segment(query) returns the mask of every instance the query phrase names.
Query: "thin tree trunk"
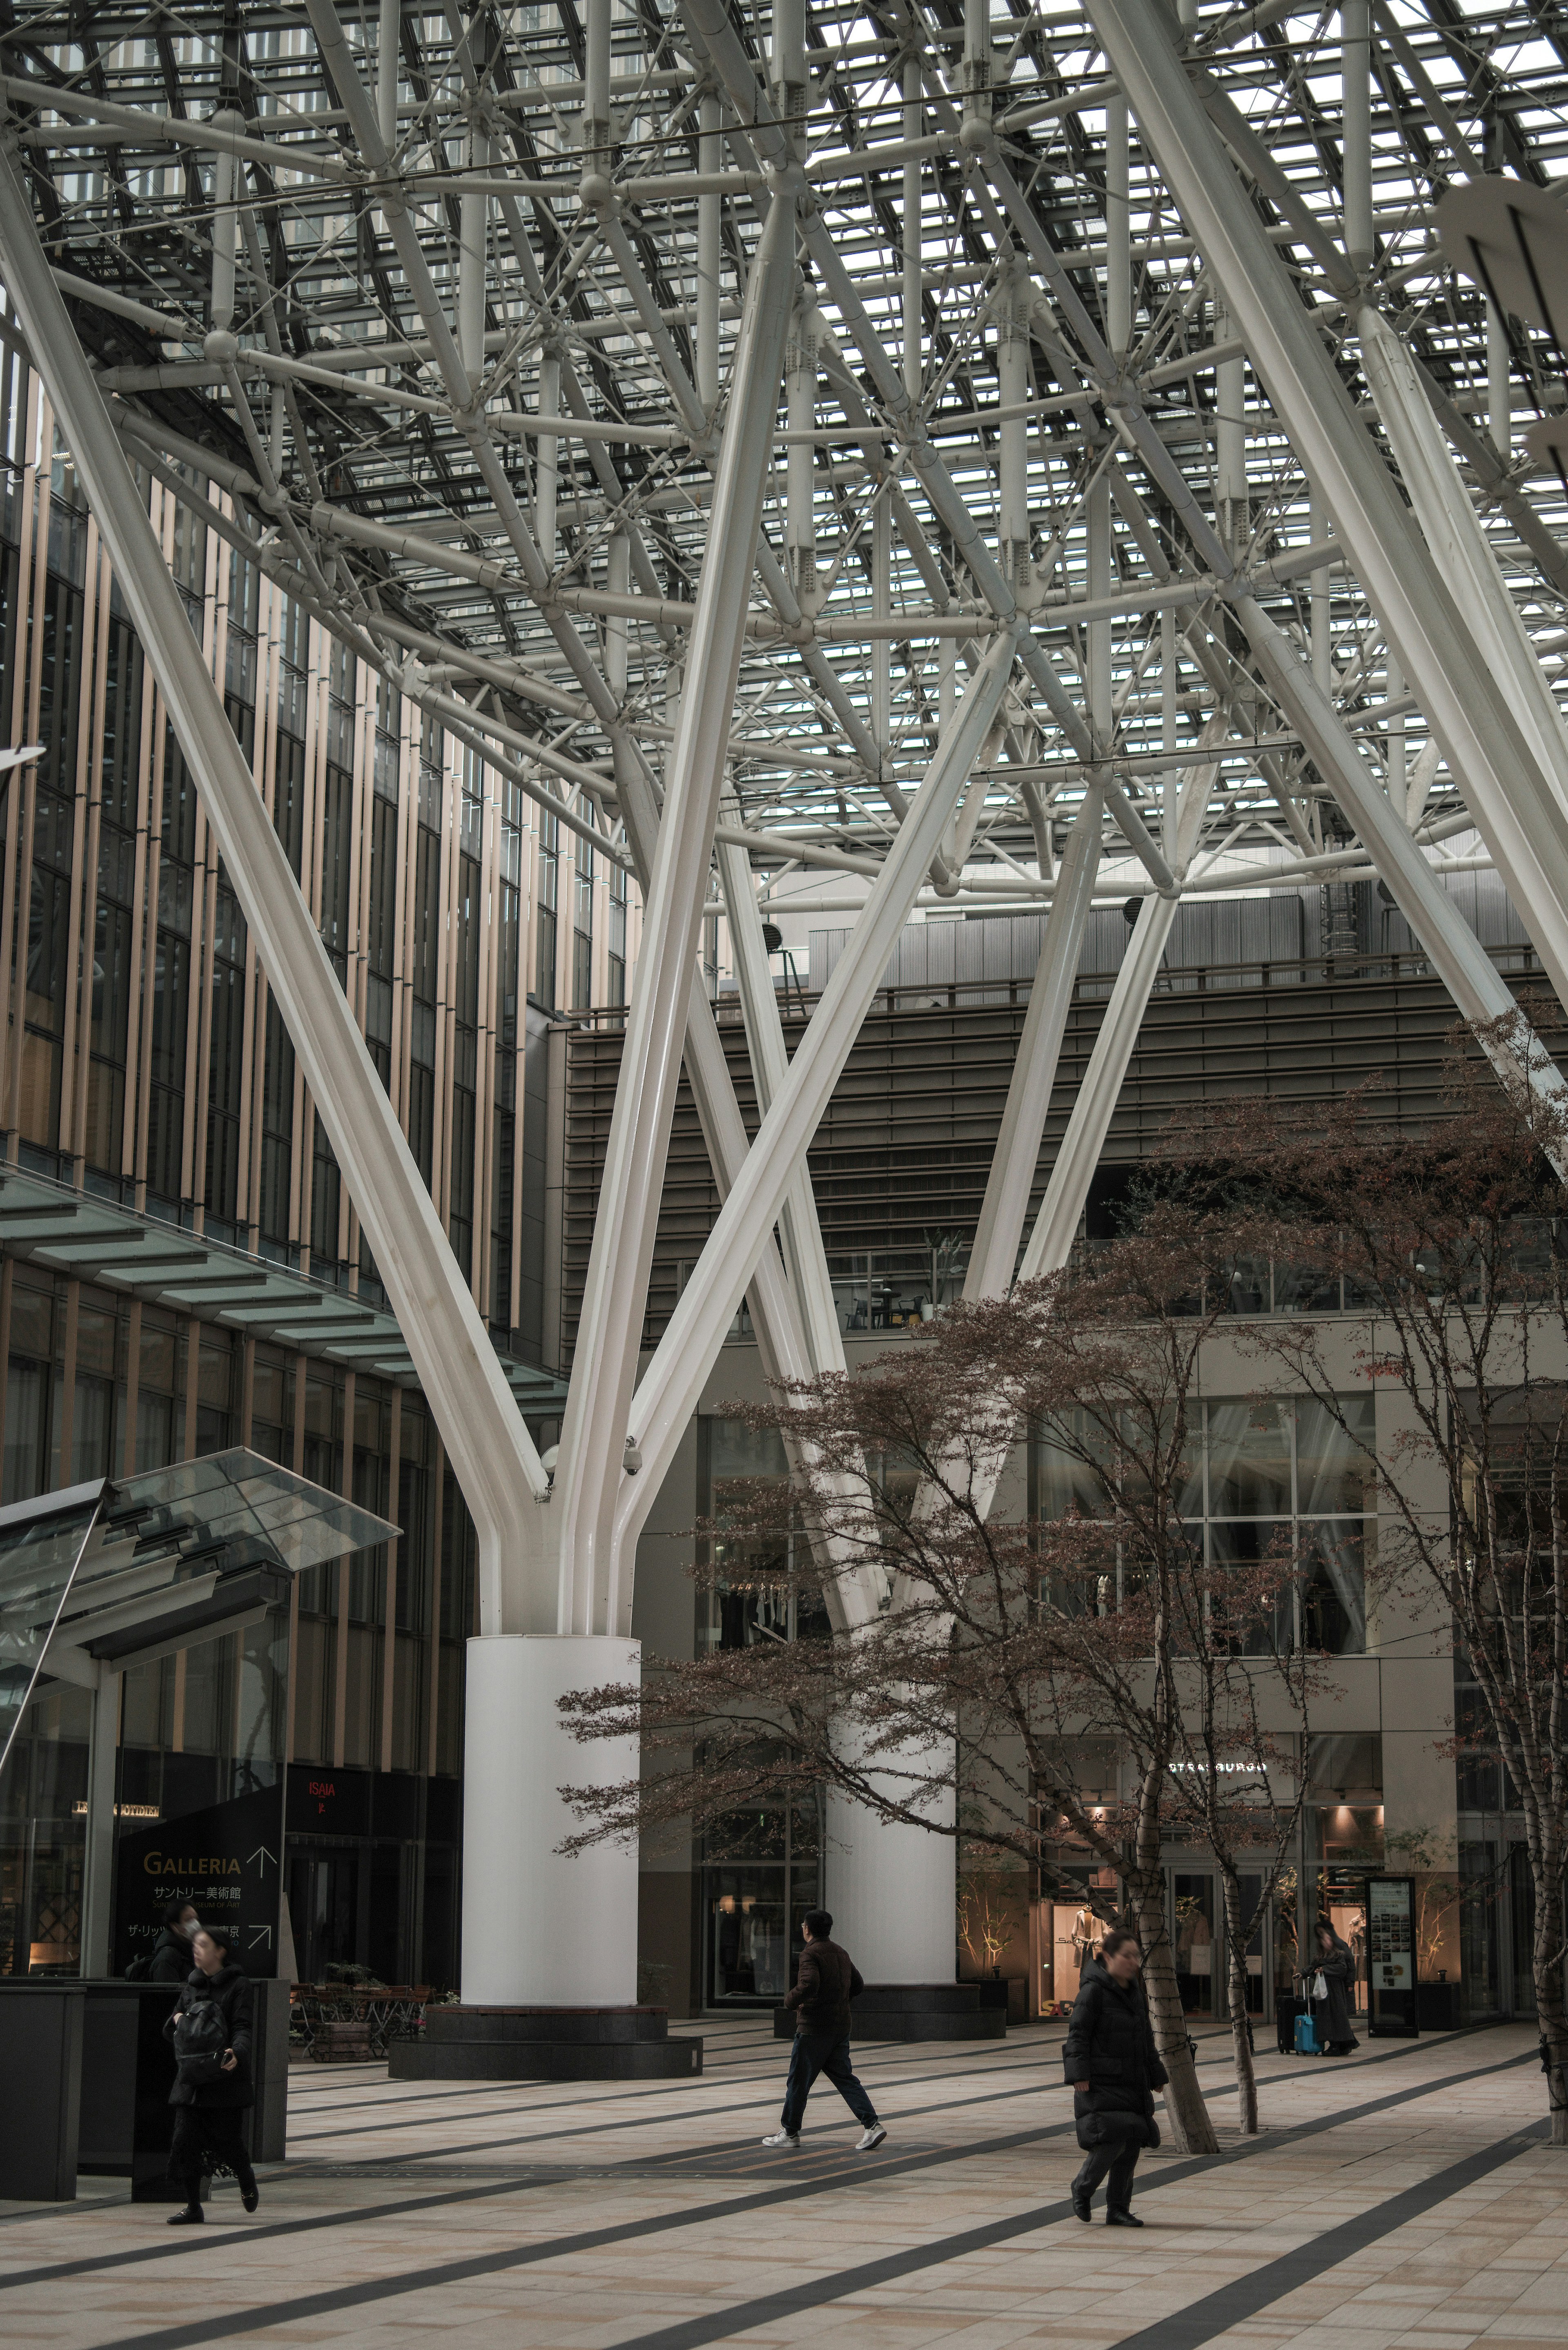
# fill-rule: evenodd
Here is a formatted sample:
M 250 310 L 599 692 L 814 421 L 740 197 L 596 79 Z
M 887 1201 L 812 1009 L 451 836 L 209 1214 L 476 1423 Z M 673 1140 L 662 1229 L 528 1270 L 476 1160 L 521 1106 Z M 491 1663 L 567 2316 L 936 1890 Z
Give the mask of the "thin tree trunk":
M 1241 2133 L 1245 2136 L 1258 2133 L 1257 2087 L 1246 2003 L 1247 1976 L 1240 1886 L 1227 1871 L 1221 1872 L 1226 1919 L 1228 1999 L 1239 2099 Z
M 1532 1954 L 1534 1984 L 1547 2080 L 1552 2145 L 1568 2147 L 1568 2014 L 1565 2011 L 1563 1981 L 1564 1916 L 1562 1854 L 1555 1838 L 1543 1838 L 1535 1885 L 1535 1926 Z
M 1144 1975 L 1157 2047 L 1169 2078 L 1164 2094 L 1176 2151 L 1190 2155 L 1218 2152 L 1218 2142 L 1197 2078 L 1185 2018 L 1181 2007 L 1165 1914 L 1163 1873 L 1158 1866 L 1143 1873 L 1144 1893 L 1138 1909 L 1139 1935 L 1144 1952 Z

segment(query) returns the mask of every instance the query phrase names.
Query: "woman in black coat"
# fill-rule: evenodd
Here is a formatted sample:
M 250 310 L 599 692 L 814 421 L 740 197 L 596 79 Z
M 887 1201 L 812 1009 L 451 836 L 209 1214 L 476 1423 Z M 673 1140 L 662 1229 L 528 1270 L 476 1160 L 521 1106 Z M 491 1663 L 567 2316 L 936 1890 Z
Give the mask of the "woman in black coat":
M 1106 2225 L 1141 2227 L 1129 2210 L 1133 2178 L 1140 2149 L 1159 2143 L 1153 2098 L 1168 2078 L 1157 2050 L 1138 1973 L 1143 1955 L 1134 1936 L 1124 1929 L 1112 1929 L 1104 1937 L 1098 1953 L 1085 1963 L 1064 2049 L 1065 2079 L 1074 2088 L 1078 2141 L 1086 2157 L 1072 2184 L 1073 2205 L 1079 2220 L 1089 2221 L 1094 2189 L 1106 2178 Z
M 243 2113 L 255 2102 L 251 2065 L 254 2040 L 254 2002 L 250 1977 L 231 1960 L 232 1929 L 217 1924 L 198 1928 L 192 1940 L 193 1968 L 163 2029 L 176 2052 L 176 2080 L 168 2100 L 176 2109 L 168 2175 L 186 2194 L 186 2208 L 172 2215 L 168 2224 L 200 2224 L 205 2220 L 199 2194 L 202 2171 L 219 2162 L 234 2172 L 247 2212 L 256 2210 L 260 2193 L 243 2140 Z
M 1351 1996 L 1355 1979 L 1355 1961 L 1351 1949 L 1327 1920 L 1320 1918 L 1316 1924 L 1317 1970 L 1324 1980 L 1325 1997 L 1321 2030 L 1326 2054 L 1347 2056 L 1360 2046 L 1351 2022 Z
M 162 1915 L 161 1934 L 146 1964 L 145 1980 L 183 1985 L 188 1980 L 192 1965 L 192 1939 L 200 1923 L 194 1905 L 189 1899 L 176 1898 L 167 1904 Z

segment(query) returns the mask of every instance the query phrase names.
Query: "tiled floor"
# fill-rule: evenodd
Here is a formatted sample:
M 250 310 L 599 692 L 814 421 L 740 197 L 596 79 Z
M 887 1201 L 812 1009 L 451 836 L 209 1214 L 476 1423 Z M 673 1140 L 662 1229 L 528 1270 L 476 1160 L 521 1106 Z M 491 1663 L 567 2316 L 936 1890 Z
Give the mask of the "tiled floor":
M 706 2073 L 679 2085 L 390 2084 L 381 2067 L 298 2067 L 293 2074 L 289 2158 L 263 2176 L 262 2210 L 248 2220 L 224 2181 L 202 2231 L 166 2232 L 164 2207 L 130 2204 L 113 2181 L 86 2181 L 74 2207 L 0 2205 L 0 2339 L 55 2350 L 176 2350 L 243 2339 L 295 2345 L 408 2345 L 457 2331 L 516 2350 L 691 2350 L 709 2344 L 825 2350 L 1003 2350 L 1019 2344 L 1186 2350 L 1220 2339 L 1239 2350 L 1468 2350 L 1568 2344 L 1568 2157 L 1531 2134 L 1544 2110 L 1532 2032 L 1522 2025 L 1412 2043 L 1371 2043 L 1348 2063 L 1260 2057 L 1264 2135 L 1238 2140 L 1226 2038 L 1209 2039 L 1199 2055 L 1223 2144 L 1220 2161 L 1193 2166 L 1164 2148 L 1139 2168 L 1140 2233 L 1082 2228 L 1064 2201 L 1076 2155 L 1059 2062 L 1060 2025 L 1015 2029 L 1003 2044 L 862 2047 L 856 2060 L 890 2133 L 876 2156 L 854 2156 L 855 2127 L 832 2091 L 819 2088 L 799 2152 L 764 2153 L 758 2140 L 774 2126 L 786 2049 L 750 2018 L 705 2026 Z

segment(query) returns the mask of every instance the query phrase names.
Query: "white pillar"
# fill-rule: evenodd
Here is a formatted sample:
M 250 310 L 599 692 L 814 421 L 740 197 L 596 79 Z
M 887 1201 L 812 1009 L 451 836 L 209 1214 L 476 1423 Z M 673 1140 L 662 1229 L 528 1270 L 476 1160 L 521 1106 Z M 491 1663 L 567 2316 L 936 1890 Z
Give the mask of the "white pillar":
M 636 1848 L 606 1843 L 573 1859 L 556 1849 L 578 1824 L 556 1792 L 563 1783 L 609 1786 L 636 1775 L 639 1764 L 636 1739 L 574 1742 L 564 1729 L 556 1700 L 570 1691 L 640 1680 L 640 1643 L 608 1636 L 490 1635 L 468 1640 L 465 1735 L 462 1997 L 464 2006 L 623 2006 L 635 2002 L 637 1986 L 638 1862 Z
M 956 1974 L 956 1837 L 940 1827 L 954 1818 L 951 1785 L 928 1805 L 934 1828 L 879 1820 L 877 1814 L 830 1787 L 826 1808 L 825 1904 L 834 1917 L 834 1939 L 848 1950 L 868 1986 L 950 1984 Z M 892 1801 L 907 1801 L 909 1788 L 896 1754 L 875 1774 Z M 908 1766 L 913 1774 L 929 1772 L 931 1758 L 912 1754 Z

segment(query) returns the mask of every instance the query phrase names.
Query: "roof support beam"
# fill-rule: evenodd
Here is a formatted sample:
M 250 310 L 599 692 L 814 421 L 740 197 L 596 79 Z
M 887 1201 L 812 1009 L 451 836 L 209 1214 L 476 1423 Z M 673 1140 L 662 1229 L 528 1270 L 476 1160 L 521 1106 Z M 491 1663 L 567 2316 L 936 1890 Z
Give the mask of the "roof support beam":
M 500 1625 L 521 1607 L 525 1544 L 545 1476 L 421 1178 L 227 719 L 36 234 L 30 203 L 8 158 L 0 158 L 0 265 L 72 449 L 124 598 L 151 666 L 312 1094 L 353 1198 L 492 1565 L 481 1606 Z M 509 1584 L 502 1581 L 503 1549 L 513 1563 Z

